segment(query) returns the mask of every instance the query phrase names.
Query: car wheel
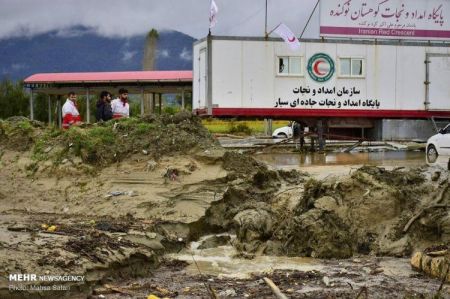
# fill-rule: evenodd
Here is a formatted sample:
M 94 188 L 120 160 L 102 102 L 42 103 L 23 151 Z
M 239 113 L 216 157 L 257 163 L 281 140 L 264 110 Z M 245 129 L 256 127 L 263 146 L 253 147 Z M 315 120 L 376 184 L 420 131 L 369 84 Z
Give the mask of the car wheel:
M 287 138 L 288 136 L 284 133 L 280 133 L 276 136 L 278 136 L 278 138 Z
M 438 154 L 438 153 L 435 146 L 431 144 L 431 145 L 428 146 L 427 151 L 427 157 L 429 161 L 430 162 L 432 163 L 437 160 Z

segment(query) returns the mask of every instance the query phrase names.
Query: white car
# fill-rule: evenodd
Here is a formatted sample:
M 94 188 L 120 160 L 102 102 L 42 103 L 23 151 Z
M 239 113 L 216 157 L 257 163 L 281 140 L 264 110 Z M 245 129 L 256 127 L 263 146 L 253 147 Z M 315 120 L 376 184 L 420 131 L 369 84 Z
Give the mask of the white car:
M 293 135 L 293 131 L 292 126 L 285 126 L 280 128 L 279 128 L 274 131 L 272 135 L 272 138 L 291 138 Z
M 427 158 L 430 160 L 436 160 L 439 155 L 450 155 L 450 124 L 443 129 L 439 130 L 438 134 L 434 135 L 428 139 L 426 148 Z

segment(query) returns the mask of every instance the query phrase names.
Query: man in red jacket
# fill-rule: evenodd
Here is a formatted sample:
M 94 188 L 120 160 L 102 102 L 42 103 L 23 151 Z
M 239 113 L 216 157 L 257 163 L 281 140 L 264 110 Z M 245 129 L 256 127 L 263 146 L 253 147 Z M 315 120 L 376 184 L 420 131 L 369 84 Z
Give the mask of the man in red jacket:
M 62 124 L 63 129 L 68 129 L 73 125 L 77 125 L 81 124 L 81 117 L 77 108 L 77 96 L 75 92 L 69 92 L 68 97 L 65 103 L 62 108 L 62 115 L 63 119 Z

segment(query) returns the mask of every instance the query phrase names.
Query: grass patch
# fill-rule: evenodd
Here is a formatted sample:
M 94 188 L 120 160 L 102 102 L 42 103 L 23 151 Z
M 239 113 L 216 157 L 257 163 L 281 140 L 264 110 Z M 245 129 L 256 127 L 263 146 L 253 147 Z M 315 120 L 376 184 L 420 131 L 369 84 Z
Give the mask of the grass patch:
M 217 142 L 212 138 L 210 133 L 202 126 L 200 118 L 189 112 L 183 111 L 177 114 L 149 115 L 143 117 L 123 119 L 79 127 L 72 127 L 68 130 L 62 130 L 41 126 L 37 126 L 32 122 L 25 120 L 21 122 L 0 121 L 0 144 L 11 144 L 13 140 L 15 148 L 19 144 L 26 144 L 28 149 L 32 149 L 32 157 L 34 161 L 52 161 L 55 166 L 69 161 L 76 165 L 81 162 L 97 166 L 105 166 L 122 160 L 134 154 L 140 154 L 145 150 L 149 158 L 158 159 L 162 156 L 188 152 L 192 150 L 213 147 Z M 32 173 L 34 168 L 27 170 Z
M 233 120 L 209 119 L 203 119 L 202 124 L 212 133 L 216 133 L 231 134 L 242 133 L 246 135 L 255 134 L 264 134 L 264 121 L 260 120 L 247 120 L 243 121 Z M 285 120 L 274 120 L 272 123 L 273 130 L 287 125 L 289 121 Z
M 140 123 L 136 125 L 136 130 L 135 128 L 134 134 L 138 135 L 147 134 L 154 130 L 156 126 L 150 123 Z

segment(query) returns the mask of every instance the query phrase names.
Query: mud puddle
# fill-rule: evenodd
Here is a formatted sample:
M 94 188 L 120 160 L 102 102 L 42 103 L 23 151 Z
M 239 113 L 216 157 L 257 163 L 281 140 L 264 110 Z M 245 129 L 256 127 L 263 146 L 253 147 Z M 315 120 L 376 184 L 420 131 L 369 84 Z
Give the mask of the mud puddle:
M 362 165 L 385 166 L 419 166 L 425 164 L 425 156 L 423 152 L 399 151 L 386 151 L 382 152 L 358 153 L 268 153 L 270 154 L 262 153 L 258 154 L 254 157 L 276 168 L 317 166 L 338 165 Z
M 122 281 L 113 288 L 121 293 L 104 294 L 105 298 L 144 298 L 151 294 L 161 297 L 180 298 L 211 298 L 209 289 L 212 289 L 219 298 L 275 298 L 270 289 L 263 280 L 264 277 L 270 278 L 288 298 L 355 298 L 363 292 L 362 298 L 432 298 L 439 288 L 441 282 L 423 276 L 411 269 L 408 259 L 390 258 L 381 258 L 365 256 L 339 260 L 324 260 L 309 258 L 262 256 L 247 259 L 237 256 L 238 252 L 230 245 L 199 250 L 199 246 L 208 236 L 192 243 L 182 252 L 165 256 L 162 265 L 150 277 Z M 444 286 L 444 294 L 442 298 L 450 298 L 448 287 Z
M 253 274 L 269 272 L 276 270 L 317 271 L 322 269 L 323 267 L 318 260 L 312 258 L 302 257 L 293 257 L 259 256 L 249 258 L 241 257 L 239 253 L 231 244 L 236 236 L 232 236 L 230 244 L 213 248 L 201 249 L 198 248 L 202 241 L 207 239 L 211 236 L 206 236 L 201 238 L 198 242 L 192 242 L 189 249 L 179 253 L 166 255 L 166 259 L 184 261 L 190 264 L 185 268 L 186 272 L 192 275 L 196 275 L 200 273 L 214 276 L 230 278 L 249 279 Z
M 355 169 L 364 165 L 379 166 L 388 168 L 403 167 L 417 167 L 426 164 L 425 153 L 418 151 L 385 151 L 381 152 L 351 153 L 259 153 L 254 156 L 256 159 L 265 163 L 276 169 L 295 169 L 305 171 L 318 178 L 322 178 L 328 175 L 337 175 L 348 174 L 351 169 Z

